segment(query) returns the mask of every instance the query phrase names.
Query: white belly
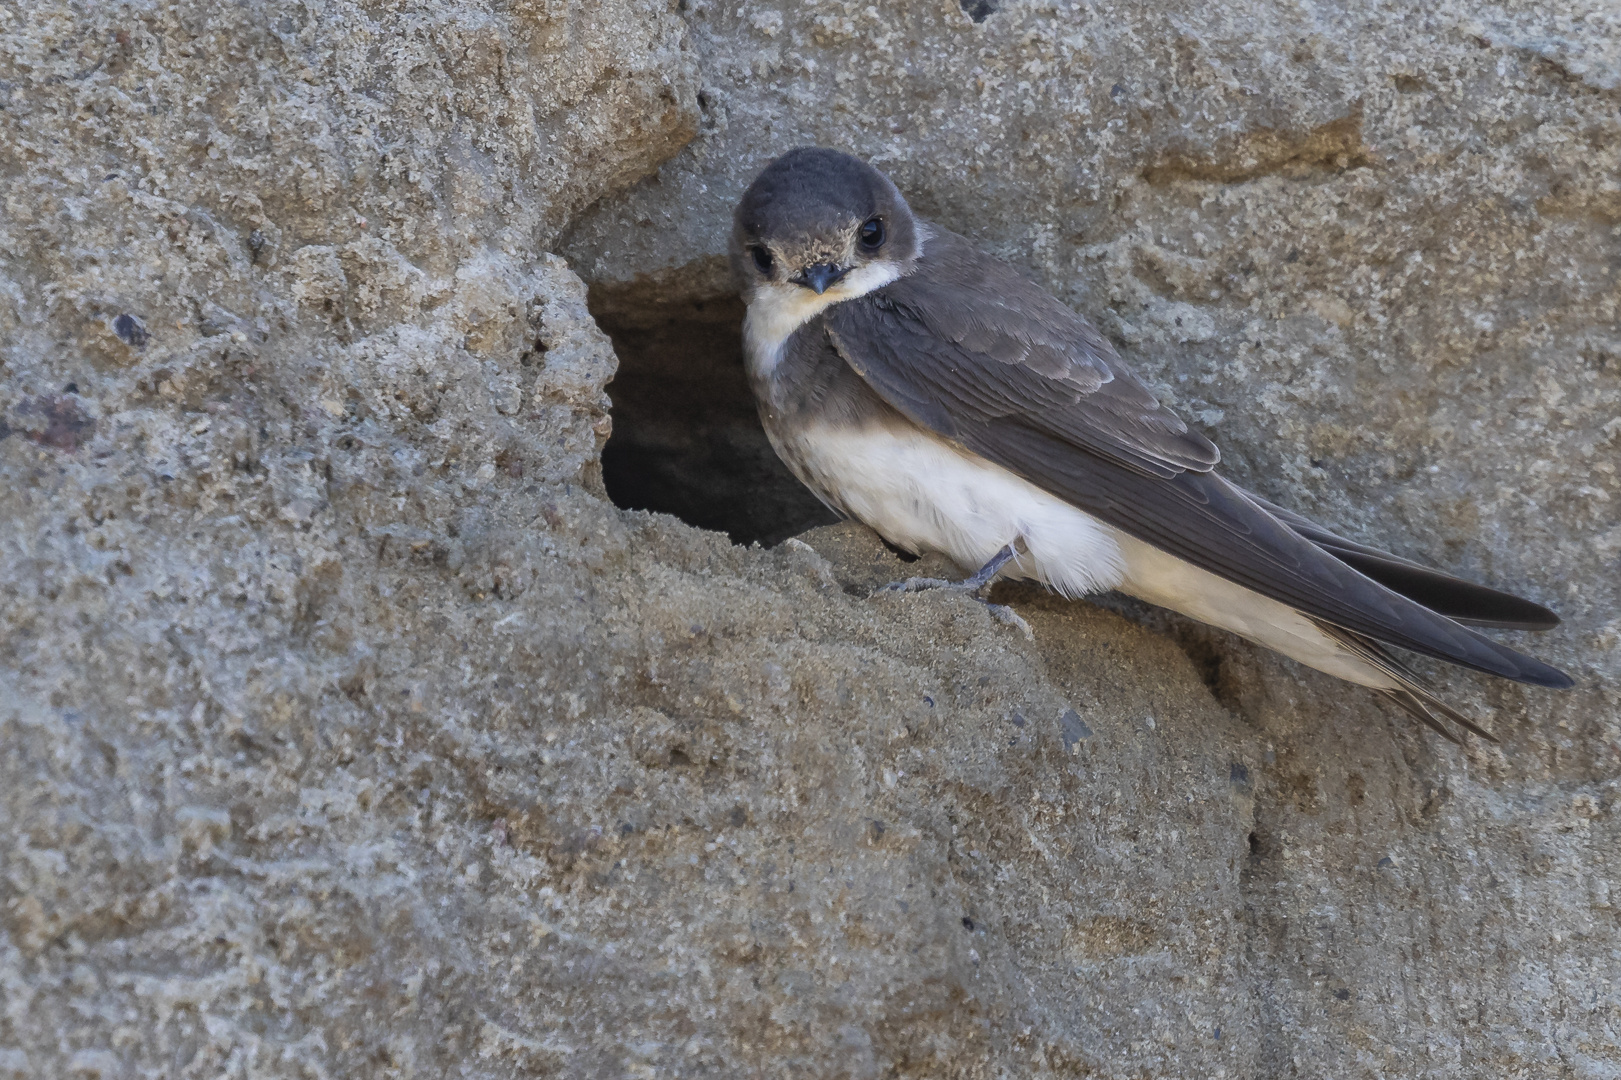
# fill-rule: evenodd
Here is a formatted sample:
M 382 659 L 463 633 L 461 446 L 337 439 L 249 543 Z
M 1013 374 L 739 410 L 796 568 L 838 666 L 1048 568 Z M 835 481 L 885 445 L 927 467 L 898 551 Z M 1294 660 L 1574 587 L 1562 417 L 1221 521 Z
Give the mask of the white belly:
M 998 466 L 960 450 L 926 432 L 877 426 L 860 429 L 811 428 L 791 435 L 792 445 L 778 449 L 812 489 L 904 550 L 942 552 L 967 570 L 977 569 L 1006 546 L 1018 541 L 1020 549 L 1004 574 L 1039 581 L 1070 597 L 1117 587 L 1126 569 L 1112 528 Z
M 979 568 L 1010 543 L 1017 551 L 1003 575 L 1039 581 L 1070 597 L 1114 589 L 1243 636 L 1319 670 L 1362 685 L 1381 688 L 1395 685 L 1391 678 L 1348 651 L 1295 609 L 1195 566 L 1116 529 L 1000 467 L 919 429 L 876 426 L 860 429 L 812 427 L 790 435 L 772 432 L 773 441 L 792 440 L 777 450 L 806 484 L 831 504 L 875 529 L 894 545 L 916 552 L 943 552 L 967 571 Z

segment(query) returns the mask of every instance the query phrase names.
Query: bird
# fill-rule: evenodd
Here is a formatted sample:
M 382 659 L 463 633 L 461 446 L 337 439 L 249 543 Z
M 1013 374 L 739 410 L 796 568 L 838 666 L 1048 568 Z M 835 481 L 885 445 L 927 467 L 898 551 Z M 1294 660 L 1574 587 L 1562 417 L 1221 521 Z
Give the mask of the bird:
M 1240 487 L 1220 474 L 1218 447 L 1164 406 L 1091 322 L 1013 268 L 942 226 L 916 215 L 890 177 L 857 156 L 821 147 L 800 147 L 775 158 L 759 172 L 736 205 L 728 253 L 746 308 L 743 324 L 745 367 L 767 438 L 790 471 L 835 513 L 861 521 L 903 552 L 936 552 L 975 573 L 958 583 L 914 579 L 891 588 L 958 587 L 975 595 L 1000 577 L 1035 581 L 1070 598 L 1114 590 L 1231 632 L 1329 675 L 1372 690 L 1453 742 L 1462 741 L 1452 725 L 1496 741 L 1476 720 L 1450 705 L 1394 650 L 1404 650 L 1530 685 L 1568 689 L 1568 674 L 1479 633 L 1477 628 L 1550 629 L 1559 617 L 1541 605 L 1358 543 Z

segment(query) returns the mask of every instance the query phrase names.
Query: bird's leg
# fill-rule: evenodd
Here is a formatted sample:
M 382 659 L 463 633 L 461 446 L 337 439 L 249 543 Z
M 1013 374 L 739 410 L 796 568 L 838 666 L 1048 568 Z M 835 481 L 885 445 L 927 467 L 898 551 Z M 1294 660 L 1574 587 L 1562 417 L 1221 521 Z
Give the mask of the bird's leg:
M 877 592 L 913 592 L 940 589 L 966 592 L 978 598 L 980 593 L 1016 554 L 1013 543 L 1005 546 L 973 575 L 960 581 L 916 577 L 887 584 L 880 588 Z
M 1017 554 L 1017 543 L 1010 543 L 1002 548 L 973 575 L 961 582 L 960 586 L 976 596 L 991 583 L 996 576 Z

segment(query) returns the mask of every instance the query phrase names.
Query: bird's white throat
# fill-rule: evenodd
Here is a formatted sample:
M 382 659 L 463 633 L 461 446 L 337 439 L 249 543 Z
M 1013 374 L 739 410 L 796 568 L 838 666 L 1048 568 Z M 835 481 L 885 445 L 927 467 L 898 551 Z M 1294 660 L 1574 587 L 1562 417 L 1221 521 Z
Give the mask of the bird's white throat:
M 852 270 L 841 280 L 821 294 L 799 285 L 768 282 L 756 284 L 746 296 L 747 308 L 744 324 L 745 351 L 751 374 L 757 378 L 769 378 L 780 360 L 783 346 L 792 333 L 833 304 L 857 298 L 901 278 L 904 268 L 898 263 L 874 262 Z

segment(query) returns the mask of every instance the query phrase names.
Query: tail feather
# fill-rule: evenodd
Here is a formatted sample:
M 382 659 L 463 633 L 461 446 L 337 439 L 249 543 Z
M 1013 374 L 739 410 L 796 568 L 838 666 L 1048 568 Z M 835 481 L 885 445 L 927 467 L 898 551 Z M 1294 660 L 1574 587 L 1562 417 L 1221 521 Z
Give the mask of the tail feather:
M 1462 740 L 1434 716 L 1419 699 L 1404 689 L 1398 690 L 1379 690 L 1380 695 L 1395 704 L 1449 741 L 1457 745 L 1462 745 Z
M 1430 710 L 1434 709 L 1442 713 L 1445 717 L 1469 731 L 1495 744 L 1501 741 L 1465 715 L 1440 700 L 1425 687 L 1404 687 L 1397 689 L 1379 691 L 1383 696 L 1439 733 L 1453 743 L 1461 745 L 1462 740 L 1450 729 L 1441 723 Z
M 1462 740 L 1436 716 L 1436 712 L 1458 726 L 1493 743 L 1500 741 L 1471 718 L 1440 699 L 1422 677 L 1410 669 L 1376 641 L 1332 625 L 1318 622 L 1319 627 L 1362 659 L 1395 680 L 1399 686 L 1379 691 L 1383 696 L 1452 742 L 1460 745 Z

